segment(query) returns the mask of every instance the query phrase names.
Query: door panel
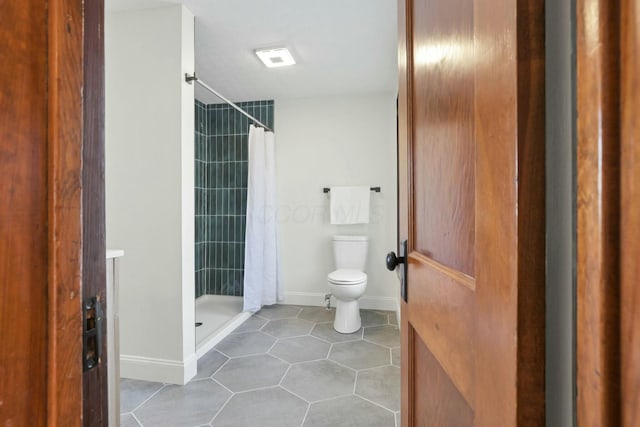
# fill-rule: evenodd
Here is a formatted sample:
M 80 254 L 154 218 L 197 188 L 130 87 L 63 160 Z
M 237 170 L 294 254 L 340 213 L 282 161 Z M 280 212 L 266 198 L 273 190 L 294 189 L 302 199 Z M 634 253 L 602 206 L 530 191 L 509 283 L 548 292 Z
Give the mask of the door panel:
M 414 195 L 414 217 L 420 217 L 420 221 L 414 221 L 414 249 L 432 259 L 471 276 L 474 272 L 474 182 L 475 160 L 474 119 L 474 69 L 469 66 L 473 55 L 473 0 L 456 0 L 452 1 L 427 0 L 413 2 L 413 70 L 414 96 L 413 115 L 414 131 L 413 172 L 416 185 Z
M 473 424 L 473 409 L 467 404 L 468 400 L 459 393 L 459 389 L 452 382 L 447 372 L 443 370 L 436 359 L 422 341 L 417 339 L 414 358 L 423 361 L 416 371 L 416 383 L 429 384 L 428 388 L 416 388 L 416 401 L 426 403 L 415 408 L 417 420 L 428 420 L 428 424 L 416 423 L 416 425 L 451 426 L 467 426 Z
M 402 304 L 402 426 L 425 425 L 540 425 L 544 423 L 544 21 L 543 1 L 435 0 L 399 0 L 399 166 L 400 212 L 400 240 L 408 238 L 407 302 Z
M 431 260 L 418 253 L 413 253 L 409 265 L 411 283 L 429 283 L 429 286 L 412 286 L 408 314 L 408 318 L 422 342 L 429 343 L 430 352 L 457 387 L 460 393 L 470 401 L 473 401 L 474 380 L 474 351 L 473 340 L 475 328 L 475 319 L 474 292 L 469 279 L 464 282 L 460 281 L 454 272 L 446 270 Z

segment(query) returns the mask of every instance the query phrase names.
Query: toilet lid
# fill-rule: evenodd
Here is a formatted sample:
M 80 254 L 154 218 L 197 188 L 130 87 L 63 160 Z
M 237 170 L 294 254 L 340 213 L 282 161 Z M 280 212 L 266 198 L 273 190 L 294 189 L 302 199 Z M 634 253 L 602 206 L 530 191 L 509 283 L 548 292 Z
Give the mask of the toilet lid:
M 358 270 L 352 269 L 339 269 L 328 274 L 328 280 L 333 283 L 338 284 L 358 284 L 363 282 L 367 280 L 367 275 L 363 272 Z

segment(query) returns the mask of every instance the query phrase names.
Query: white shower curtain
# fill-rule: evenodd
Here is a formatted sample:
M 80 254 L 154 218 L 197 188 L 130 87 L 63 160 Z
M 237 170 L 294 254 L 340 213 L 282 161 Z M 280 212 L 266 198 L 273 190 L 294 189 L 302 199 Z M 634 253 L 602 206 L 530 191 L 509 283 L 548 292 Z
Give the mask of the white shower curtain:
M 275 138 L 273 132 L 267 132 L 262 128 L 250 125 L 248 145 L 249 150 L 248 163 L 249 168 L 248 179 L 245 249 L 244 296 L 244 311 L 256 312 L 264 305 L 270 305 L 283 301 L 284 295 L 280 279 L 278 255 L 278 236 L 276 212 L 275 163 Z

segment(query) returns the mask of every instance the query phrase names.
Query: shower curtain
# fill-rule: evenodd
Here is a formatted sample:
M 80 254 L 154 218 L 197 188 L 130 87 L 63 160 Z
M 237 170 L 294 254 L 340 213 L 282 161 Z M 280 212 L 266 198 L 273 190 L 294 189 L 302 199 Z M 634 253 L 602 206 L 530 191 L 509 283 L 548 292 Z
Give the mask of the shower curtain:
M 251 125 L 248 140 L 248 163 L 249 171 L 248 176 L 245 251 L 244 296 L 244 311 L 256 312 L 264 305 L 270 305 L 283 301 L 284 293 L 280 281 L 278 251 L 278 235 L 276 213 L 275 160 L 275 138 L 273 132 L 267 132 L 262 128 Z

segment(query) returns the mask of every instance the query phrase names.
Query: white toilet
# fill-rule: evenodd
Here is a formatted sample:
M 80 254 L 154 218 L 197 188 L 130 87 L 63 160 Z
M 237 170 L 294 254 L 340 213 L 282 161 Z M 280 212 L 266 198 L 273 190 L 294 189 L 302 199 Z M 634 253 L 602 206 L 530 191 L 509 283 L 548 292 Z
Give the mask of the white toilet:
M 333 248 L 336 270 L 328 274 L 328 282 L 331 294 L 336 298 L 336 310 L 334 324 L 334 329 L 341 333 L 352 333 L 360 329 L 361 323 L 358 300 L 365 292 L 367 281 L 367 276 L 364 272 L 368 245 L 368 236 L 343 236 L 338 235 L 333 237 Z

